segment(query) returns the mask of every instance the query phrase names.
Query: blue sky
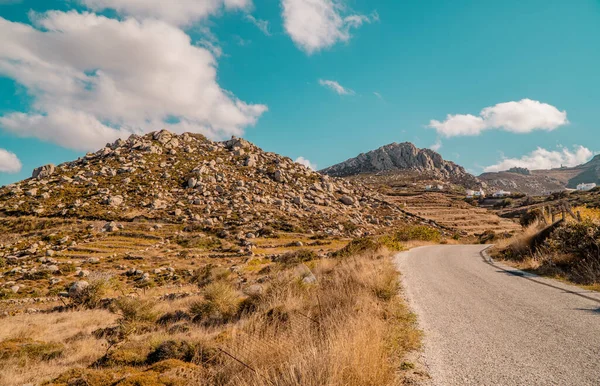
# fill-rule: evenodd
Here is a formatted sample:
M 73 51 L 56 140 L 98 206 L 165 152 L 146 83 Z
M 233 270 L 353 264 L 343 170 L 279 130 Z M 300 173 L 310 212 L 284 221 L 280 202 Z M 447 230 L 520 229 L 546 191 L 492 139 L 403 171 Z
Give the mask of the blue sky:
M 8 44 L 0 43 L 0 185 L 27 178 L 35 166 L 71 160 L 119 136 L 162 128 L 203 132 L 216 140 L 239 134 L 267 150 L 307 160 L 320 169 L 391 142 L 411 141 L 420 147 L 431 147 L 474 173 L 519 165 L 534 168 L 578 164 L 591 158 L 600 148 L 596 118 L 600 105 L 600 1 L 523 0 L 487 1 L 245 0 L 194 0 L 177 2 L 122 0 L 0 0 L 0 33 Z

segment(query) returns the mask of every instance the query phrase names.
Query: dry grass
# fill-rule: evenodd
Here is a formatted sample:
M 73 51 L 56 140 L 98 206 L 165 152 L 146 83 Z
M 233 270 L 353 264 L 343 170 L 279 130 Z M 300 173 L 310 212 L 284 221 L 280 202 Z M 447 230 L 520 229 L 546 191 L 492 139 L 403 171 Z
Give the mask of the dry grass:
M 41 342 L 62 344 L 65 350 L 56 358 L 25 358 L 21 356 L 0 359 L 0 384 L 9 386 L 55 379 L 57 385 L 68 385 L 80 379 L 94 380 L 93 385 L 128 384 L 142 386 L 167 384 L 232 385 L 392 385 L 401 383 L 403 375 L 413 370 L 403 370 L 401 364 L 406 353 L 419 347 L 420 333 L 415 326 L 415 320 L 398 294 L 398 275 L 386 251 L 379 246 L 376 250 L 365 249 L 358 254 L 287 264 L 275 264 L 269 274 L 270 280 L 259 285 L 261 291 L 241 291 L 246 286 L 227 278 L 206 284 L 194 295 L 178 299 L 156 301 L 162 291 L 151 289 L 137 299 L 122 298 L 115 302 L 112 311 L 98 310 L 13 316 L 3 319 L 0 328 L 0 342 L 26 338 Z M 134 322 L 145 328 L 131 329 L 109 349 L 108 339 L 91 332 L 109 327 L 122 328 Z M 168 312 L 170 317 L 161 319 Z
M 103 354 L 106 348 L 92 336 L 91 332 L 98 328 L 109 326 L 115 322 L 116 316 L 107 311 L 101 310 L 91 310 L 65 313 L 21 315 L 3 319 L 0 324 L 0 342 L 6 342 L 12 340 L 33 340 L 39 342 L 60 344 L 64 345 L 64 350 L 60 356 L 53 358 L 24 358 L 17 355 L 0 360 L 0 384 L 8 386 L 31 383 L 35 384 L 42 380 L 55 377 L 71 368 L 86 367 Z
M 518 260 L 522 260 L 523 256 L 530 256 L 532 253 L 532 244 L 535 237 L 543 228 L 543 224 L 537 221 L 524 228 L 523 231 L 514 235 L 513 237 L 505 239 L 500 239 L 496 244 L 493 252 L 497 256 L 501 252 L 505 258 L 509 259 L 518 257 Z

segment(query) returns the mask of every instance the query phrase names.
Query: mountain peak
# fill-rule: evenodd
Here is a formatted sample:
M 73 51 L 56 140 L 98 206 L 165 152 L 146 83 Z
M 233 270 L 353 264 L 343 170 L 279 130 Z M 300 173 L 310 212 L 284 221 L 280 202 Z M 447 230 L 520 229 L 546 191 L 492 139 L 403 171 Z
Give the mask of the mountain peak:
M 426 172 L 437 178 L 446 179 L 459 179 L 470 175 L 466 172 L 464 168 L 452 162 L 444 160 L 441 155 L 430 149 L 420 149 L 410 142 L 406 142 L 398 143 L 394 142 L 366 153 L 362 153 L 355 157 L 322 170 L 320 173 L 337 177 L 343 177 L 366 173 L 375 173 L 385 171 L 409 171 Z

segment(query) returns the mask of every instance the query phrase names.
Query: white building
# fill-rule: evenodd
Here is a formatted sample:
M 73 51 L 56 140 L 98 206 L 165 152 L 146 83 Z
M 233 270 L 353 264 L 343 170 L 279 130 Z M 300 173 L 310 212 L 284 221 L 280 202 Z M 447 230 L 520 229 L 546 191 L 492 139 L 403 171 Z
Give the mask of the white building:
M 431 185 L 426 185 L 425 188 L 428 192 L 429 191 L 433 189 L 433 186 Z
M 593 189 L 597 186 L 595 183 L 584 183 L 577 185 L 577 190 L 580 191 L 589 191 Z
M 469 198 L 475 198 L 473 197 L 481 198 L 485 197 L 485 192 L 481 189 L 477 190 L 477 191 L 469 189 L 467 189 L 466 192 L 466 197 Z
M 493 197 L 499 198 L 502 197 L 510 196 L 511 194 L 511 192 L 509 191 L 499 190 L 493 194 Z

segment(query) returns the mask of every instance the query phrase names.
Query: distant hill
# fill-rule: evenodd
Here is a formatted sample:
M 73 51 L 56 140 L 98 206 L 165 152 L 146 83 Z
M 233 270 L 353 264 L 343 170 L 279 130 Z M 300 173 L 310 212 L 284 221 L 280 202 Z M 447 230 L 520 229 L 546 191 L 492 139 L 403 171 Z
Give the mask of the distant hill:
M 361 174 L 390 173 L 397 173 L 420 174 L 432 179 L 437 179 L 469 186 L 478 184 L 477 179 L 466 171 L 463 167 L 452 162 L 444 160 L 440 154 L 430 149 L 420 149 L 410 142 L 398 143 L 394 142 L 350 159 L 319 171 L 324 174 L 336 177 L 347 177 Z
M 567 188 L 575 189 L 579 183 L 595 183 L 600 185 L 600 155 L 597 155 L 587 163 L 573 167 L 566 168 L 559 168 L 547 170 L 535 170 L 529 171 L 529 175 L 523 174 L 523 168 L 514 168 L 506 171 L 485 173 L 477 177 L 491 187 L 516 191 L 532 195 L 540 195 L 552 192 L 563 190 Z

